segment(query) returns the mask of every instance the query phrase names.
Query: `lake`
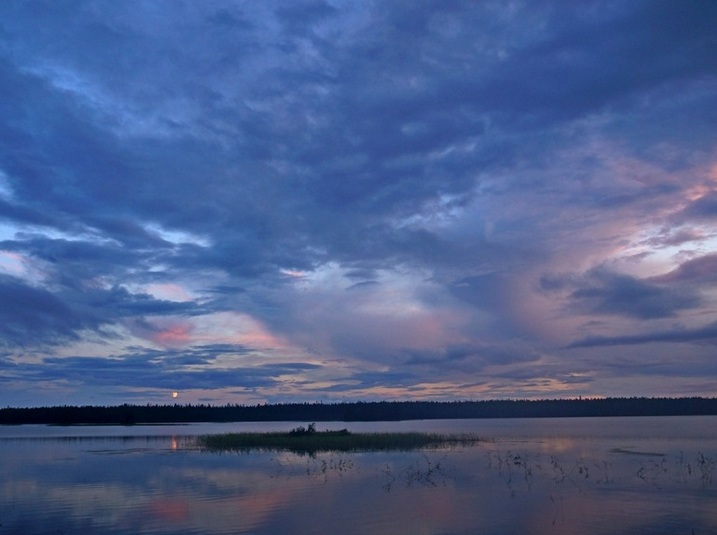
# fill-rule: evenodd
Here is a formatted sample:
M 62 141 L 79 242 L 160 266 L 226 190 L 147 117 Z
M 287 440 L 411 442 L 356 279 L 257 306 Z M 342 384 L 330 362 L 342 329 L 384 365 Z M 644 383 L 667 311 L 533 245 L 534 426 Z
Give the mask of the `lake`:
M 318 453 L 314 457 L 286 452 L 210 453 L 193 447 L 192 436 L 224 432 L 287 430 L 308 422 L 205 424 L 149 426 L 0 426 L 0 535 L 66 534 L 335 534 L 576 534 L 717 534 L 717 416 L 697 417 L 661 417 L 405 421 L 401 422 L 317 423 L 317 430 L 347 428 L 351 431 L 421 431 L 451 433 L 476 433 L 485 439 L 473 445 L 405 452 Z

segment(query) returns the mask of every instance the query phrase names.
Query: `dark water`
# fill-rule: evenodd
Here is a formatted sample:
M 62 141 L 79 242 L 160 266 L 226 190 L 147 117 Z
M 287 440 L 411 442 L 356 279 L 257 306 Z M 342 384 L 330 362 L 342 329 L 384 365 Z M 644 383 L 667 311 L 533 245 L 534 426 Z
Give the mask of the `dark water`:
M 668 417 L 522 420 L 479 420 L 317 424 L 318 429 L 347 427 L 351 430 L 410 430 L 478 433 L 488 440 L 469 447 L 396 453 L 325 453 L 311 457 L 282 452 L 256 452 L 241 454 L 206 453 L 191 448 L 191 435 L 227 431 L 289 429 L 298 424 L 202 424 L 186 426 L 72 427 L 21 426 L 0 428 L 0 535 L 15 534 L 304 534 L 488 534 L 521 533 L 550 534 L 717 534 L 717 417 Z

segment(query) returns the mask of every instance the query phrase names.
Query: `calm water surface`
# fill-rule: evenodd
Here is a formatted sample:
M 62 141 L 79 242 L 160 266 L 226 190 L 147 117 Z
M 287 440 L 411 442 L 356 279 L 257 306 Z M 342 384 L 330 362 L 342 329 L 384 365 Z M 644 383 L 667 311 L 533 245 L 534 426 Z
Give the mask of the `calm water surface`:
M 475 432 L 487 439 L 473 446 L 397 453 L 323 453 L 312 457 L 283 452 L 261 452 L 221 454 L 198 451 L 191 446 L 191 436 L 218 432 L 292 429 L 298 423 L 208 424 L 120 427 L 66 427 L 32 426 L 0 427 L 0 534 L 297 534 L 488 534 L 521 533 L 550 534 L 717 534 L 717 417 L 663 417 L 649 418 L 536 419 L 420 421 L 380 423 L 318 423 L 317 429 Z

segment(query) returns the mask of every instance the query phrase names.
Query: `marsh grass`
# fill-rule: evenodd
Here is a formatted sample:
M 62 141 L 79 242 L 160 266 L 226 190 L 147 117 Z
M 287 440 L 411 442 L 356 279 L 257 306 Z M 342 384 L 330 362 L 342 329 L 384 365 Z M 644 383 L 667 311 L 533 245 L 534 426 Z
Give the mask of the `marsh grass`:
M 288 432 L 263 432 L 231 433 L 199 436 L 196 444 L 203 450 L 219 452 L 260 450 L 287 451 L 302 454 L 312 454 L 323 452 L 409 451 L 423 449 L 436 449 L 444 447 L 473 445 L 482 439 L 473 434 L 443 434 L 414 432 L 352 433 L 345 429 L 317 431 L 312 423 L 308 428 L 297 428 Z

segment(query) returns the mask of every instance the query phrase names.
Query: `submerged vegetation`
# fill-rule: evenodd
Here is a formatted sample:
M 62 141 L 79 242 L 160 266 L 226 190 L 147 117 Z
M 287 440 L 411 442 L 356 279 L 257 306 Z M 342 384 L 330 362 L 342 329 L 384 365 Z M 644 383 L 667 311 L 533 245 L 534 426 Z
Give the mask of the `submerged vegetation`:
M 318 431 L 313 423 L 306 428 L 299 427 L 287 432 L 253 432 L 217 434 L 197 437 L 197 444 L 201 449 L 218 452 L 260 450 L 284 450 L 302 454 L 314 454 L 320 452 L 403 451 L 444 447 L 454 445 L 471 445 L 482 439 L 473 434 L 442 434 L 413 432 L 351 433 L 347 429 Z

